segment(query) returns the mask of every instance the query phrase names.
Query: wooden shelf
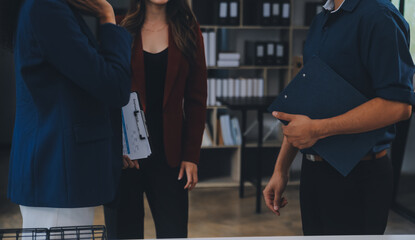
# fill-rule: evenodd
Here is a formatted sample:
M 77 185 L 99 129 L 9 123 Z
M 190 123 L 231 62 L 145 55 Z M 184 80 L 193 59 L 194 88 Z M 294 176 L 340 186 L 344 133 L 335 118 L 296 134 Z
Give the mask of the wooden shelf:
M 201 25 L 200 28 L 211 29 L 237 29 L 256 30 L 290 30 L 291 27 L 289 26 L 253 26 L 239 25 L 235 26 L 219 25 Z
M 268 148 L 272 147 L 279 148 L 281 147 L 282 143 L 278 141 L 270 141 L 268 142 L 264 142 L 262 146 L 264 148 Z M 258 147 L 258 143 L 254 142 L 250 142 L 252 143 L 247 143 L 246 146 L 248 148 L 254 148 Z
M 202 146 L 202 149 L 236 149 L 240 147 L 239 145 L 218 145 L 214 146 Z
M 207 109 L 215 110 L 216 109 L 228 109 L 224 106 L 207 106 Z
M 206 69 L 211 70 L 221 70 L 219 69 L 228 70 L 285 70 L 290 69 L 290 66 L 255 66 L 241 65 L 243 66 L 233 67 L 216 67 L 218 66 L 213 67 L 209 67 Z
M 294 26 L 293 29 L 296 30 L 308 30 L 311 28 L 308 26 Z

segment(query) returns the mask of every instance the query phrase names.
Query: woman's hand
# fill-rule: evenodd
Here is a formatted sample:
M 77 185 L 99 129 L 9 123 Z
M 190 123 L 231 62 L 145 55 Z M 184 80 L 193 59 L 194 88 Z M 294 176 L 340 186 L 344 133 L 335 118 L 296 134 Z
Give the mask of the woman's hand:
M 100 19 L 100 23 L 102 24 L 107 23 L 111 23 L 116 24 L 114 11 L 111 5 L 105 0 L 67 0 L 68 3 L 82 11 L 88 14 L 95 16 Z
M 178 180 L 181 180 L 184 176 L 185 171 L 186 173 L 187 179 L 187 183 L 184 189 L 188 189 L 189 191 L 193 190 L 198 182 L 198 168 L 196 164 L 195 163 L 183 161 L 181 164 L 180 172 L 178 178 Z
M 137 160 L 133 161 L 126 155 L 124 155 L 123 158 L 123 169 L 132 168 L 136 168 L 138 171 L 140 168 Z
M 275 172 L 263 192 L 263 193 L 267 207 L 273 212 L 277 215 L 280 216 L 280 209 L 284 207 L 288 204 L 287 200 L 282 196 L 285 190 L 288 181 L 288 177 L 286 174 L 282 174 Z

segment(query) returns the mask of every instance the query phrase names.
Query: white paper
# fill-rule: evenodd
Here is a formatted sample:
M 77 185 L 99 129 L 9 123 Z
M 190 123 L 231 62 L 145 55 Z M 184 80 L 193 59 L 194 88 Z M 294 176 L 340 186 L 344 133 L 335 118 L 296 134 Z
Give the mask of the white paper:
M 216 66 L 216 34 L 213 30 L 211 33 L 210 31 L 208 35 L 209 37 L 209 42 L 208 40 L 209 48 L 209 56 L 208 58 L 209 62 L 208 66 L 212 66 L 210 67 Z
M 130 100 L 128 104 L 122 108 L 122 126 L 123 148 L 123 154 L 129 156 L 130 159 L 134 160 L 148 158 L 151 154 L 151 150 L 148 138 L 149 137 L 147 129 L 145 120 L 144 111 L 141 110 L 137 93 L 133 92 L 130 96 Z
M 209 47 L 208 49 L 209 44 L 208 33 L 206 32 L 202 32 L 202 34 L 204 41 L 204 48 L 205 56 L 206 64 L 209 65 L 209 50 L 208 52 Z
M 263 97 L 264 95 L 264 79 L 260 78 L 262 79 L 258 79 L 258 97 Z

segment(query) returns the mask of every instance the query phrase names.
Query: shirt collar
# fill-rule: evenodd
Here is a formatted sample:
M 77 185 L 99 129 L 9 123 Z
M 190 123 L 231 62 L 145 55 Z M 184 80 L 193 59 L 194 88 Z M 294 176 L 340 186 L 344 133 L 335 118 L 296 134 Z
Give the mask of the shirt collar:
M 335 11 L 333 11 L 335 7 L 334 0 L 328 0 L 324 6 L 322 7 L 325 9 L 333 13 L 339 10 L 340 9 L 342 9 L 349 12 L 353 11 L 359 2 L 361 0 L 344 0 L 340 7 Z

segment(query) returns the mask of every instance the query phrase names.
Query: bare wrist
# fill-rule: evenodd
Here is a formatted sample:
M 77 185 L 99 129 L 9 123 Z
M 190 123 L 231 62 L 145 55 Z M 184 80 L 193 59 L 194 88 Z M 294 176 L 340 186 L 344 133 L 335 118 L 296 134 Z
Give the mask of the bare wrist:
M 114 10 L 108 10 L 104 12 L 99 16 L 100 24 L 110 23 L 115 24 L 116 24 L 115 15 L 113 11 Z
M 285 169 L 277 167 L 276 169 L 275 167 L 274 174 L 275 175 L 279 176 L 288 177 L 289 175 L 289 169 Z
M 317 119 L 319 120 L 314 120 L 314 123 L 315 135 L 317 139 L 321 139 L 326 138 L 330 136 L 330 132 L 328 123 L 327 119 Z

